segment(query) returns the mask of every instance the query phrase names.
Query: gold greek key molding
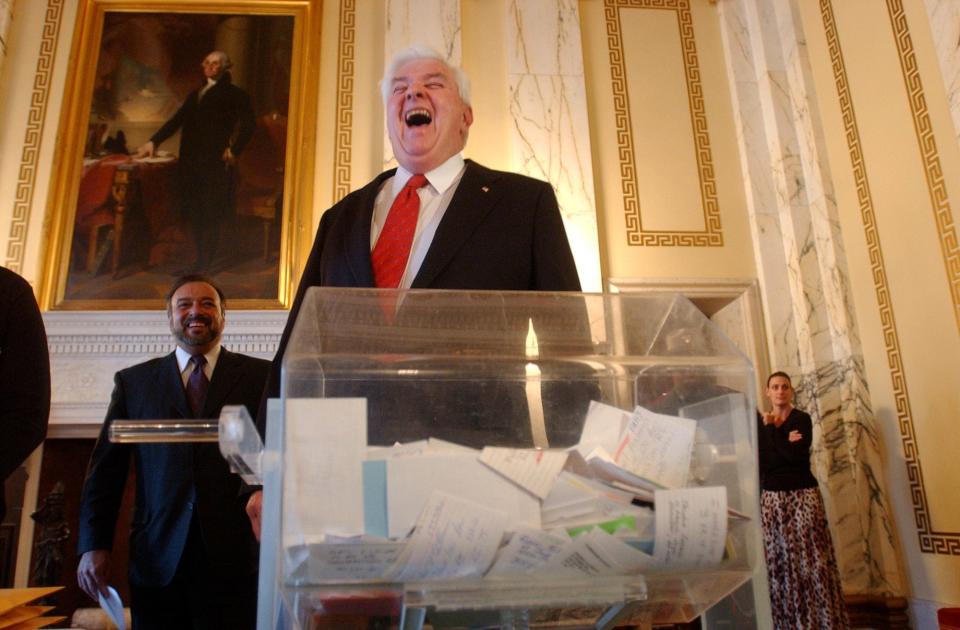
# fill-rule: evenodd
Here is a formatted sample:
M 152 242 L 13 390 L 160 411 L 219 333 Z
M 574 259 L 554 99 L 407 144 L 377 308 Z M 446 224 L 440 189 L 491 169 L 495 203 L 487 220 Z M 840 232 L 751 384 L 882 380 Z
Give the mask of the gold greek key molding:
M 935 136 L 930 118 L 913 44 L 904 12 L 902 0 L 887 0 L 887 6 L 912 115 L 935 221 L 958 328 L 960 330 L 960 247 L 945 184 Z
M 604 11 L 607 30 L 616 129 L 628 246 L 668 246 L 707 247 L 723 245 L 721 222 L 703 94 L 689 0 L 605 0 Z M 636 164 L 620 15 L 621 9 L 646 9 L 671 10 L 676 12 L 680 37 L 697 166 L 705 229 L 700 231 L 686 230 L 645 230 L 643 226 L 636 173 Z
M 851 163 L 875 289 L 887 358 L 891 377 L 899 430 L 903 449 L 921 552 L 951 555 L 960 555 L 960 533 L 933 531 L 913 422 L 912 411 L 903 363 L 900 344 L 879 234 L 873 200 L 866 172 L 864 155 L 831 0 L 820 0 L 820 7 Z
M 356 7 L 355 0 L 343 0 L 340 6 L 338 61 L 338 86 L 337 91 L 335 143 L 334 152 L 334 183 L 333 187 L 334 201 L 338 201 L 350 192 L 351 185 L 350 176 L 351 170 L 354 85 L 356 25 Z
M 30 213 L 36 184 L 37 169 L 43 134 L 61 20 L 63 0 L 48 0 L 44 21 L 36 70 L 32 91 L 17 183 L 7 248 L 5 266 L 16 272 L 21 272 L 24 261 Z

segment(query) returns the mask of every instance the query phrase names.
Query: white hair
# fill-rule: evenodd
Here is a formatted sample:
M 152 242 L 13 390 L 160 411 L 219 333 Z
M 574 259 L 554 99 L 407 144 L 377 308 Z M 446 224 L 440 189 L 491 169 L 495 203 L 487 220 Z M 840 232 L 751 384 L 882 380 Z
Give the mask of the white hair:
M 458 88 L 459 95 L 466 105 L 470 107 L 470 80 L 462 69 L 451 65 L 441 54 L 431 47 L 423 45 L 414 45 L 396 52 L 387 67 L 383 77 L 380 82 L 380 89 L 385 105 L 390 95 L 393 80 L 399 67 L 407 62 L 424 59 L 432 59 L 441 62 L 450 72 Z
M 226 70 L 232 68 L 232 62 L 229 57 L 227 53 L 219 50 L 215 50 L 210 53 L 206 56 L 216 55 L 220 58 L 223 69 Z

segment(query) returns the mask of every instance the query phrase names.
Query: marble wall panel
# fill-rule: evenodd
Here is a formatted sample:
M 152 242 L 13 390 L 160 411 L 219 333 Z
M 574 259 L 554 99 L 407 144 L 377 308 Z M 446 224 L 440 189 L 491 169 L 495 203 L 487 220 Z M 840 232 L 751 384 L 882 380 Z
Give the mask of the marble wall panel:
M 578 4 L 573 0 L 511 0 L 506 7 L 506 20 L 509 98 L 510 102 L 512 166 L 514 170 L 551 183 L 555 189 L 585 292 L 601 290 L 597 220 L 585 88 Z
M 927 12 L 942 76 L 954 125 L 955 137 L 960 143 L 960 3 L 955 0 L 924 0 Z
M 388 65 L 391 59 L 396 52 L 412 45 L 425 45 L 434 49 L 444 56 L 448 62 L 455 66 L 461 65 L 462 61 L 460 4 L 458 0 L 389 0 L 386 4 L 386 25 L 384 55 L 384 68 Z M 384 149 L 383 166 L 384 170 L 398 166 L 387 133 L 384 127 Z
M 808 409 L 815 421 L 812 461 L 825 497 L 846 591 L 860 593 L 903 592 L 888 499 L 876 481 L 883 478 L 876 419 L 870 407 L 831 178 L 826 167 L 822 125 L 817 114 L 804 36 L 796 11 L 795 0 L 738 0 L 719 5 L 745 176 L 761 285 L 770 334 L 771 365 L 794 375 L 798 407 Z

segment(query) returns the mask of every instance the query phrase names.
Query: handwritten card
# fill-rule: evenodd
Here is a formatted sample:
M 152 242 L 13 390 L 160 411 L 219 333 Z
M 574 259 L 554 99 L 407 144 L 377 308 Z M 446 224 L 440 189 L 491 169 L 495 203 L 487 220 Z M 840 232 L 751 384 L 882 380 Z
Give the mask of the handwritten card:
M 406 536 L 417 520 L 432 491 L 440 491 L 451 495 L 468 497 L 474 503 L 493 509 L 505 511 L 508 515 L 507 529 L 512 530 L 521 525 L 537 528 L 541 526 L 540 503 L 538 499 L 481 463 L 475 453 L 459 454 L 428 455 L 386 460 L 386 483 L 387 535 L 392 539 Z
M 285 548 L 304 542 L 320 542 L 326 534 L 352 535 L 364 532 L 362 463 L 367 453 L 367 417 L 366 400 L 358 398 L 330 398 L 326 399 L 287 399 L 285 413 L 285 430 L 286 452 L 283 495 L 284 516 L 283 523 L 283 539 Z
M 663 490 L 655 492 L 655 529 L 654 558 L 659 566 L 674 568 L 691 568 L 712 566 L 720 562 L 723 554 L 727 530 L 727 498 L 725 486 L 670 490 Z
M 341 581 L 374 580 L 383 577 L 399 558 L 405 543 L 389 542 L 352 542 L 348 543 L 311 545 L 310 558 L 311 580 L 336 580 Z
M 488 572 L 486 577 L 507 576 L 529 573 L 547 562 L 564 548 L 570 541 L 570 537 L 554 535 L 544 531 L 527 528 L 523 528 L 513 534 L 508 544 L 500 550 L 494 564 Z
M 499 547 L 505 531 L 507 516 L 504 512 L 487 508 L 467 500 L 435 490 L 430 496 L 419 517 L 413 534 L 407 543 L 405 550 L 394 569 L 389 572 L 393 580 L 409 580 L 443 579 L 481 576 L 490 565 Z
M 614 452 L 617 446 L 618 441 L 631 417 L 629 413 L 619 408 L 593 400 L 590 402 L 579 442 L 575 449 L 586 458 L 592 450 L 599 447 L 608 452 Z
M 533 572 L 540 574 L 582 575 L 591 577 L 609 575 L 620 575 L 644 569 L 652 564 L 651 557 L 598 528 L 594 528 L 589 533 L 579 536 L 566 546 L 549 561 Z
M 621 467 L 641 477 L 667 488 L 678 488 L 684 486 L 689 475 L 692 448 L 697 425 L 696 421 L 652 412 L 637 406 L 621 438 L 614 455 L 614 461 Z
M 566 452 L 534 449 L 519 449 L 496 447 L 485 447 L 481 452 L 480 461 L 540 499 L 544 499 L 549 494 L 557 476 L 563 468 L 568 456 Z

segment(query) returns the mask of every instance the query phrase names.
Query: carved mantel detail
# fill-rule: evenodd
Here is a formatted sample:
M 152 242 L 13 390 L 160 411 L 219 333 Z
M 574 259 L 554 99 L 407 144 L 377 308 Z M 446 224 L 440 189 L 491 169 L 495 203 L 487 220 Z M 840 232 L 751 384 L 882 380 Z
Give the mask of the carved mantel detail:
M 171 352 L 174 347 L 165 313 L 159 311 L 109 311 L 105 312 L 59 311 L 43 313 L 51 356 L 52 401 L 49 437 L 95 437 L 105 414 L 113 385 L 113 377 L 116 371 L 145 360 Z M 272 360 L 288 312 L 278 311 L 227 311 L 223 344 L 230 350 Z

